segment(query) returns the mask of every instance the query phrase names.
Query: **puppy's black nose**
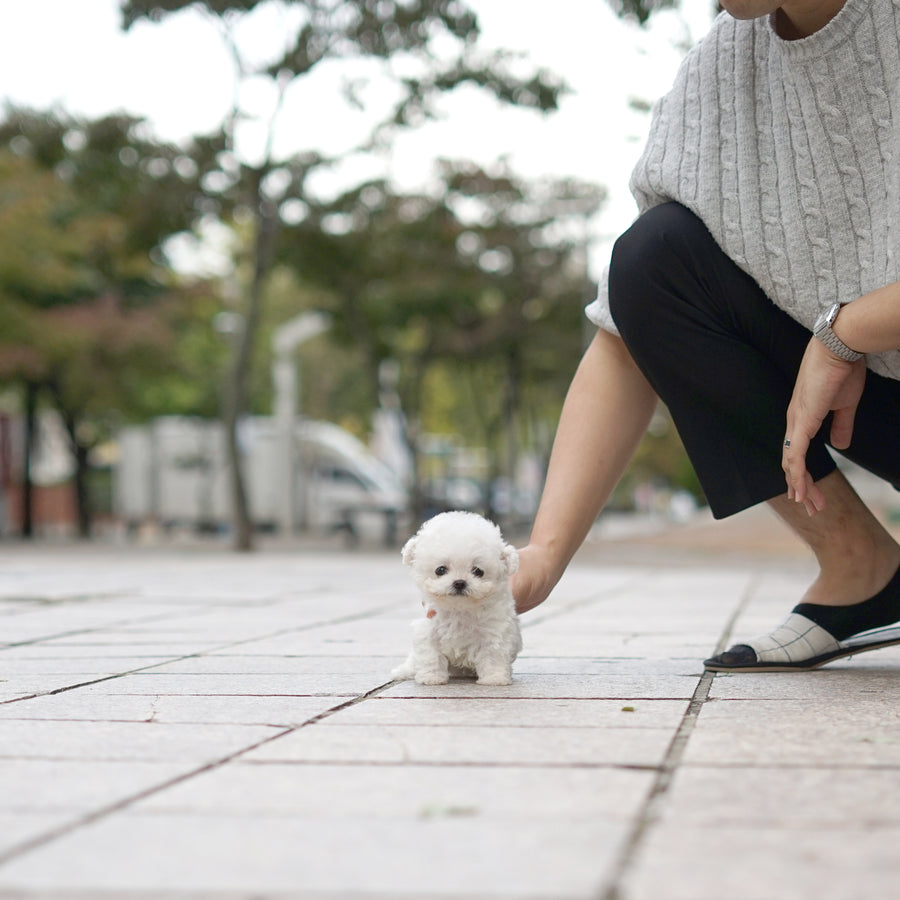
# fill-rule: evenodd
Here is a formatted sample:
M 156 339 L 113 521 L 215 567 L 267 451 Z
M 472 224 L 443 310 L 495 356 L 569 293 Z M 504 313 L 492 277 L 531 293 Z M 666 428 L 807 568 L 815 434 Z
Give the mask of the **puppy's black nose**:
M 467 581 L 459 579 L 461 580 L 455 580 L 452 584 L 453 590 L 457 593 L 461 593 L 465 591 L 467 587 Z

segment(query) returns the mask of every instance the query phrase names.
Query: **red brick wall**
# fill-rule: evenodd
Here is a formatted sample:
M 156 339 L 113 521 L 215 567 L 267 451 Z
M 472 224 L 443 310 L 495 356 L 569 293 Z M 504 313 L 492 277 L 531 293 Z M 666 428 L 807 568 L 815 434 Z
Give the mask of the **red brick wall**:
M 74 531 L 77 518 L 74 490 L 71 482 L 55 485 L 33 487 L 33 523 L 35 531 L 39 533 L 44 530 L 63 531 Z M 7 529 L 15 533 L 21 532 L 23 506 L 22 502 L 23 496 L 21 485 L 9 485 L 6 492 L 8 507 Z

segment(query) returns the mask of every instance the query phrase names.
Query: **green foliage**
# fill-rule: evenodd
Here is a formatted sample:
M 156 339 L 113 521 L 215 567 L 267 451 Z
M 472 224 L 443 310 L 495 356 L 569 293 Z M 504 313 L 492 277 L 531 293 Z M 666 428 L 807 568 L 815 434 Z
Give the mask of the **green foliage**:
M 444 163 L 439 171 L 441 188 L 432 195 L 396 195 L 383 181 L 364 184 L 327 203 L 311 203 L 305 220 L 284 230 L 278 260 L 296 271 L 299 279 L 327 291 L 318 304 L 333 315 L 332 337 L 359 357 L 372 407 L 379 364 L 390 357 L 402 364 L 400 390 L 406 413 L 425 430 L 463 432 L 471 444 L 487 445 L 505 453 L 506 435 L 514 428 L 522 446 L 534 445 L 534 429 L 525 421 L 524 410 L 553 427 L 581 349 L 584 301 L 591 288 L 585 281 L 584 223 L 603 200 L 603 191 L 595 186 L 567 180 L 525 182 L 503 167 L 489 173 L 473 165 Z
M 140 366 L 134 358 L 123 372 L 128 374 L 129 390 L 127 401 L 116 404 L 117 418 L 129 421 L 145 421 L 155 416 L 175 414 L 213 418 L 219 415 L 221 404 L 221 381 L 227 361 L 228 347 L 222 335 L 216 331 L 215 322 L 223 304 L 216 286 L 201 282 L 191 286 L 178 287 L 156 305 L 154 313 L 165 337 L 165 343 L 159 346 L 155 361 L 148 359 Z
M 680 0 L 606 0 L 619 16 L 632 19 L 643 25 L 648 21 L 652 14 L 662 9 L 680 6 Z
M 477 32 L 477 18 L 459 0 L 443 0 L 439 3 L 415 2 L 393 4 L 368 0 L 364 2 L 341 0 L 324 3 L 313 0 L 301 0 L 297 5 L 308 11 L 311 16 L 320 10 L 330 16 L 353 15 L 353 31 L 362 45 L 379 49 L 381 55 L 386 56 L 405 48 L 402 38 L 409 40 L 406 30 L 399 26 L 406 20 L 415 24 L 421 22 L 425 6 L 437 10 L 448 30 L 461 37 Z M 123 27 L 128 28 L 141 19 L 158 22 L 170 14 L 192 6 L 201 6 L 220 16 L 250 12 L 266 0 L 206 0 L 202 3 L 198 0 L 128 0 L 122 5 Z M 606 0 L 618 15 L 634 19 L 643 25 L 657 10 L 678 6 L 681 0 Z M 310 34 L 298 42 L 293 54 L 298 61 L 315 60 L 321 53 L 318 43 L 313 41 L 314 30 L 310 27 Z
M 50 305 L 71 294 L 84 294 L 90 287 L 90 275 L 81 264 L 82 243 L 77 232 L 68 226 L 74 199 L 72 192 L 64 183 L 29 159 L 17 157 L 8 151 L 0 151 L 0 296 L 5 301 L 0 309 L 0 321 L 6 325 L 0 332 L 8 338 L 18 331 L 13 322 L 21 317 L 12 304 L 26 300 L 40 306 Z
M 140 121 L 120 115 L 93 121 L 13 109 L 0 126 L 0 383 L 35 385 L 60 410 L 80 459 L 83 450 L 108 436 L 116 421 L 167 411 L 214 411 L 205 370 L 214 353 L 197 334 L 212 334 L 209 296 L 203 310 L 196 288 L 191 295 L 178 288 L 165 264 L 163 245 L 172 233 L 188 226 L 194 214 L 190 200 L 197 190 L 196 171 L 178 148 L 149 140 Z M 208 395 L 196 388 L 198 373 Z
M 152 0 L 148 2 L 144 0 L 130 0 L 122 4 L 122 22 L 125 29 L 130 28 L 136 21 L 145 18 L 152 22 L 160 22 L 166 15 L 200 4 L 192 0 L 185 2 L 181 0 Z M 244 12 L 249 11 L 262 4 L 266 0 L 239 0 L 239 2 L 230 2 L 230 0 L 207 0 L 203 5 L 217 14 L 222 15 L 232 12 Z
M 278 117 L 288 88 L 327 61 L 364 60 L 376 64 L 390 91 L 396 87 L 396 102 L 373 131 L 367 146 L 383 145 L 396 129 L 416 125 L 433 115 L 435 99 L 463 84 L 475 84 L 505 102 L 538 109 L 554 109 L 564 85 L 544 70 L 523 72 L 507 52 L 481 53 L 478 49 L 478 20 L 461 0 L 281 0 L 280 9 L 291 12 L 275 59 L 250 60 L 240 47 L 236 27 L 261 4 L 253 2 L 221 2 L 210 0 L 125 0 L 122 8 L 125 29 L 142 20 L 155 22 L 192 7 L 207 15 L 218 28 L 234 65 L 236 99 L 241 85 L 252 79 L 268 79 L 279 99 L 267 124 L 267 143 L 260 162 L 250 164 L 236 158 L 234 137 L 244 114 L 237 99 L 218 132 L 195 140 L 191 153 L 199 172 L 203 203 L 207 212 L 226 219 L 247 215 L 253 224 L 251 273 L 240 310 L 244 319 L 227 382 L 223 414 L 229 439 L 236 546 L 247 550 L 251 543 L 247 498 L 237 459 L 237 421 L 248 408 L 260 324 L 264 318 L 266 284 L 276 262 L 284 204 L 309 202 L 306 181 L 308 173 L 326 162 L 314 154 L 299 152 L 288 159 L 275 159 L 273 148 Z M 344 95 L 357 103 L 352 87 Z
M 119 421 L 163 413 L 216 414 L 224 403 L 219 386 L 230 352 L 237 358 L 233 383 L 246 381 L 231 407 L 266 412 L 270 401 L 269 367 L 249 365 L 254 357 L 265 361 L 272 328 L 303 309 L 329 309 L 335 317 L 332 333 L 303 349 L 305 409 L 364 431 L 374 404 L 377 366 L 388 357 L 402 362 L 401 393 L 411 416 L 427 430 L 457 431 L 502 453 L 511 433 L 523 444 L 545 445 L 582 346 L 582 305 L 591 292 L 584 275 L 584 221 L 604 199 L 602 189 L 572 181 L 523 182 L 502 166 L 489 172 L 467 164 L 442 164 L 437 192 L 404 197 L 381 181 L 359 185 L 327 203 L 309 194 L 309 175 L 332 161 L 302 149 L 280 160 L 271 155 L 277 112 L 269 124 L 269 153 L 254 165 L 236 158 L 234 136 L 243 114 L 237 106 L 213 133 L 195 136 L 183 146 L 156 141 L 142 120 L 121 113 L 92 119 L 9 108 L 0 124 L 0 383 L 39 385 L 64 416 L 80 458 Z M 267 78 L 281 93 L 324 61 L 368 59 L 395 82 L 396 102 L 376 128 L 368 146 L 386 143 L 397 128 L 414 126 L 434 116 L 440 96 L 463 85 L 477 86 L 505 103 L 543 111 L 555 109 L 566 88 L 559 78 L 506 51 L 482 52 L 477 17 L 462 0 L 283 0 L 296 26 L 272 58 L 251 64 L 238 49 L 234 28 L 263 0 L 128 0 L 122 4 L 123 27 L 163 20 L 188 8 L 200 9 L 220 28 L 239 80 Z M 244 341 L 230 342 L 213 327 L 223 301 L 214 284 L 182 285 L 170 269 L 165 248 L 170 236 L 196 228 L 206 218 L 232 225 L 241 235 L 234 282 L 243 286 Z M 645 22 L 651 11 L 676 1 L 623 2 L 617 10 Z M 306 215 L 286 215 L 291 204 Z
M 12 108 L 0 126 L 0 147 L 5 147 L 21 160 L 28 160 L 55 181 L 57 195 L 66 192 L 66 200 L 55 205 L 54 220 L 59 229 L 71 234 L 82 276 L 77 288 L 70 279 L 69 296 L 56 298 L 61 303 L 113 289 L 135 302 L 159 289 L 164 278 L 162 245 L 167 237 L 190 226 L 200 211 L 193 206 L 198 190 L 199 168 L 175 145 L 158 143 L 147 137 L 143 121 L 121 114 L 90 121 L 58 114 L 47 114 Z

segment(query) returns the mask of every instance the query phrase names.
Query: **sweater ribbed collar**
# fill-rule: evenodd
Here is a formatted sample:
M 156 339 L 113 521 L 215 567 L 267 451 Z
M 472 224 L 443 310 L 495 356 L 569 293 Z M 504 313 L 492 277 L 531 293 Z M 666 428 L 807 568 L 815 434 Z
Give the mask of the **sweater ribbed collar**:
M 862 18 L 869 12 L 872 4 L 881 0 L 846 0 L 845 5 L 827 25 L 808 37 L 795 40 L 784 40 L 776 33 L 774 25 L 774 15 L 753 21 L 755 25 L 767 32 L 773 47 L 787 63 L 801 64 L 822 56 L 837 48 L 854 34 Z

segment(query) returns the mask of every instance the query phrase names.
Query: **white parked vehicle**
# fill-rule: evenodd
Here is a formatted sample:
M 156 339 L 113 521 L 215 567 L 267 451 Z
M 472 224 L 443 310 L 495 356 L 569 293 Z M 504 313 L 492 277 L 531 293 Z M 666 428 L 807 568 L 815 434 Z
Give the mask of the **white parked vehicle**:
M 297 424 L 292 450 L 293 484 L 285 484 L 278 431 L 272 418 L 252 417 L 244 421 L 239 432 L 251 518 L 256 527 L 269 530 L 279 527 L 286 491 L 290 491 L 294 521 L 300 527 L 321 534 L 344 528 L 351 538 L 379 533 L 392 542 L 398 517 L 407 509 L 407 494 L 399 479 L 354 436 L 332 423 L 301 419 Z M 114 511 L 131 526 L 151 519 L 167 527 L 187 527 L 206 530 L 225 530 L 232 519 L 224 428 L 220 422 L 186 417 L 161 417 L 146 425 L 126 427 L 118 434 L 119 456 L 114 472 Z

